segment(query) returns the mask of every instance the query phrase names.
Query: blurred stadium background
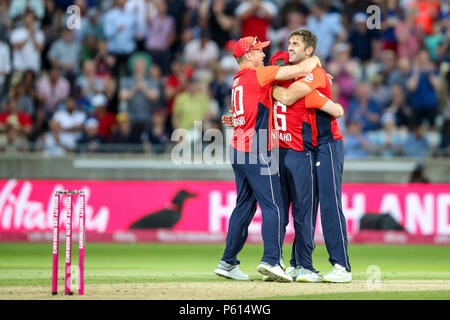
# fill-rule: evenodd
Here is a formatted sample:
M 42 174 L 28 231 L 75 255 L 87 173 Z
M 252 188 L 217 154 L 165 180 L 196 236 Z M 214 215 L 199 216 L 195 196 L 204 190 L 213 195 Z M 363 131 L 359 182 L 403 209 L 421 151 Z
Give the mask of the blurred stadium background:
M 279 50 L 286 50 L 290 30 L 307 27 L 319 37 L 317 51 L 327 71 L 333 76 L 333 98 L 345 107 L 346 115 L 338 122 L 344 137 L 346 160 L 344 170 L 343 205 L 347 220 L 350 243 L 450 245 L 450 71 L 449 64 L 450 22 L 448 1 L 418 0 L 357 1 L 353 0 L 290 1 L 178 0 L 0 0 L 0 242 L 51 242 L 52 195 L 58 189 L 84 189 L 88 195 L 87 222 L 87 242 L 103 242 L 224 243 L 228 219 L 235 202 L 234 176 L 230 166 L 220 159 L 215 163 L 201 163 L 201 154 L 208 146 L 206 141 L 196 152 L 200 163 L 173 164 L 171 154 L 178 141 L 171 139 L 174 129 L 185 129 L 193 139 L 210 128 L 227 133 L 219 118 L 229 110 L 231 81 L 237 69 L 231 48 L 238 37 L 253 35 L 272 41 L 265 58 Z M 380 7 L 380 29 L 367 29 L 367 10 L 371 4 Z M 259 210 L 250 228 L 249 242 L 261 243 Z M 145 231 L 132 228 L 133 223 L 150 214 L 164 218 L 154 220 Z M 322 244 L 320 222 L 315 240 Z M 293 241 L 293 231 L 290 226 L 286 241 Z M 210 266 L 211 271 L 220 255 L 219 249 Z M 193 121 L 203 121 L 199 129 Z M 418 253 L 427 253 L 423 246 Z

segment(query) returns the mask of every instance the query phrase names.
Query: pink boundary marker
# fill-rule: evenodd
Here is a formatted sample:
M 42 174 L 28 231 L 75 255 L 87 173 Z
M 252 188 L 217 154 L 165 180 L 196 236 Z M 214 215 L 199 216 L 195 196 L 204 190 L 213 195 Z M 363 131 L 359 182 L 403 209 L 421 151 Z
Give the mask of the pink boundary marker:
M 59 226 L 60 210 L 59 206 L 60 202 L 60 194 L 55 194 L 54 198 L 55 200 L 53 214 L 53 258 L 52 281 L 52 294 L 56 296 L 58 288 L 58 268 L 59 246 Z
M 80 199 L 79 203 L 80 207 L 79 220 L 79 282 L 79 295 L 84 295 L 84 268 L 85 246 L 85 194 L 83 193 L 79 195 Z
M 72 195 L 70 192 L 67 196 L 66 222 L 66 261 L 65 284 L 65 294 L 70 296 L 71 292 L 71 262 L 72 240 Z

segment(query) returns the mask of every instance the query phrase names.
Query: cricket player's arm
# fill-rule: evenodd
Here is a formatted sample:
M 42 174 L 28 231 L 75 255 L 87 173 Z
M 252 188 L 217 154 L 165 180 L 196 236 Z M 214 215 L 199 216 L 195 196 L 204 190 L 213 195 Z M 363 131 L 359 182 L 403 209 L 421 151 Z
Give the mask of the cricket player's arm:
M 304 77 L 312 72 L 317 66 L 321 66 L 320 59 L 316 56 L 308 58 L 299 63 L 295 65 L 281 67 L 276 75 L 275 80 L 286 80 L 298 78 L 300 77 Z
M 324 95 L 317 90 L 313 90 L 312 92 L 305 97 L 305 108 L 310 109 L 315 108 L 327 113 L 337 119 L 344 115 L 344 110 L 342 106 L 338 103 L 334 102 Z
M 280 67 L 281 66 L 270 66 L 260 67 L 256 68 L 256 74 L 259 85 L 263 87 L 274 82 L 278 80 L 287 80 L 296 78 L 300 78 L 306 76 L 312 72 L 317 66 L 320 66 L 320 60 L 315 56 L 307 59 L 296 65 Z
M 303 98 L 317 88 L 323 88 L 326 84 L 326 80 L 324 74 L 320 68 L 315 68 L 311 73 L 293 83 L 287 88 L 275 86 L 273 90 L 272 95 L 276 100 L 288 106 L 293 104 L 298 100 Z
M 272 93 L 273 98 L 278 101 L 285 105 L 290 106 L 298 100 L 304 97 L 309 94 L 313 90 L 308 86 L 299 82 L 295 82 L 287 88 L 282 87 L 278 86 L 274 86 Z

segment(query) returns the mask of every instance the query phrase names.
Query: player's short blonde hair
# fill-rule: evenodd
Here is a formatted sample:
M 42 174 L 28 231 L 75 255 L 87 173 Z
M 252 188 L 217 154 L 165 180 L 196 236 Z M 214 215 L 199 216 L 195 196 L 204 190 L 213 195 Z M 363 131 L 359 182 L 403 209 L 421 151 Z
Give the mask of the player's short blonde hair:
M 289 38 L 290 39 L 294 36 L 298 36 L 302 37 L 302 41 L 305 45 L 305 49 L 309 47 L 313 48 L 311 55 L 314 55 L 315 50 L 317 46 L 317 36 L 312 32 L 308 30 L 304 29 L 297 29 L 295 30 L 294 30 L 290 33 Z

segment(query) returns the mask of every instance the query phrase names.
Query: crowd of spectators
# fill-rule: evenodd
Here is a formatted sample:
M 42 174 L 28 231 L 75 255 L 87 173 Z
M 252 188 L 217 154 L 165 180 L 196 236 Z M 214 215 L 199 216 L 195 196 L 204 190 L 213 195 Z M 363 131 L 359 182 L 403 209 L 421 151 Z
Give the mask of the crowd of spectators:
M 445 156 L 450 155 L 450 93 L 449 82 L 450 4 L 443 0 L 185 0 L 0 0 L 0 150 L 14 152 L 40 151 L 55 155 L 71 152 L 133 152 L 156 153 L 170 152 L 172 131 L 183 128 L 193 137 L 200 137 L 195 121 L 203 121 L 202 131 L 212 127 L 223 130 L 220 117 L 228 112 L 232 78 L 238 67 L 231 51 L 237 38 L 257 35 L 261 41 L 272 40 L 265 58 L 279 50 L 287 50 L 288 34 L 296 28 L 307 28 L 319 37 L 316 53 L 322 60 L 325 68 L 334 77 L 332 87 L 334 100 L 342 104 L 346 115 L 338 121 L 343 132 L 347 158 L 406 156 L 410 157 Z M 380 10 L 367 13 L 369 5 L 377 5 Z

